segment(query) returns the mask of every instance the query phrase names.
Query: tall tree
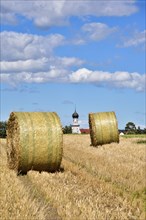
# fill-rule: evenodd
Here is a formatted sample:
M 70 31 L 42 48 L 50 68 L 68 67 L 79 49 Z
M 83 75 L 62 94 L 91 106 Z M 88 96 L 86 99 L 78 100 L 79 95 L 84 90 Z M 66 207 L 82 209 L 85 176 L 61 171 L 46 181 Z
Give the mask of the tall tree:
M 128 122 L 125 127 L 125 131 L 129 134 L 135 134 L 137 130 L 135 124 L 132 122 Z

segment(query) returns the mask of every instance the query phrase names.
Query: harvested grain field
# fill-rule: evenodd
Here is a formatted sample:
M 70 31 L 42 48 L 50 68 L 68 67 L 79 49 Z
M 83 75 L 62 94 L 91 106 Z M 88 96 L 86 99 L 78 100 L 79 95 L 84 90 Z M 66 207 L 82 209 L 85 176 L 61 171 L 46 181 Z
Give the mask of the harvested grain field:
M 56 220 L 60 219 L 65 220 L 130 220 L 145 220 L 145 206 L 146 184 L 146 145 L 142 142 L 136 143 L 141 139 L 137 138 L 126 139 L 121 136 L 119 145 L 116 143 L 108 144 L 98 147 L 94 147 L 90 146 L 90 135 L 63 135 L 64 149 L 64 153 L 60 171 L 53 173 L 30 171 L 25 176 L 18 176 L 14 171 L 9 169 L 7 164 L 6 147 L 6 140 L 1 139 L 0 150 L 1 187 L 0 196 L 0 215 L 2 220 L 52 220 Z

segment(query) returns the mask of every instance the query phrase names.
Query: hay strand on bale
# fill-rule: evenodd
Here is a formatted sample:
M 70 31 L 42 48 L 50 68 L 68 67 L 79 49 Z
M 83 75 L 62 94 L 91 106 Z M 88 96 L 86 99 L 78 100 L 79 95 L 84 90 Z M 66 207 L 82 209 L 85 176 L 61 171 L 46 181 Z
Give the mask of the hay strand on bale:
M 94 146 L 96 146 L 110 143 L 115 142 L 119 143 L 119 138 L 118 125 L 115 113 L 113 112 L 101 112 L 97 113 L 89 113 L 89 122 L 90 132 L 91 144 Z
M 10 169 L 13 169 L 19 172 L 26 172 L 29 170 L 48 171 L 52 172 L 58 170 L 60 166 L 62 158 L 63 150 L 63 138 L 62 129 L 59 117 L 58 117 L 57 113 L 53 112 L 11 112 L 8 122 L 7 135 L 7 150 L 8 164 Z

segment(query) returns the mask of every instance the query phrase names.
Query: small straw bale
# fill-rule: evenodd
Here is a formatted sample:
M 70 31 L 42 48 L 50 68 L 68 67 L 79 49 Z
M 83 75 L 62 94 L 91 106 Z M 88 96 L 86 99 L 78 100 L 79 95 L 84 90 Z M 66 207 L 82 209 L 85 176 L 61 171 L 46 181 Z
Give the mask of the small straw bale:
M 89 113 L 89 118 L 88 116 L 89 121 L 90 133 L 91 142 L 92 146 L 95 146 L 102 145 L 110 143 L 115 142 L 119 143 L 119 138 L 118 125 L 115 113 L 113 112 L 100 112 L 98 113 Z
M 30 170 L 45 171 L 53 172 L 59 169 L 61 163 L 63 151 L 63 136 L 61 123 L 57 113 L 53 112 L 12 112 L 9 117 L 7 131 L 7 154 L 8 164 L 9 168 L 17 171 L 18 173 L 21 172 L 28 173 L 26 172 Z

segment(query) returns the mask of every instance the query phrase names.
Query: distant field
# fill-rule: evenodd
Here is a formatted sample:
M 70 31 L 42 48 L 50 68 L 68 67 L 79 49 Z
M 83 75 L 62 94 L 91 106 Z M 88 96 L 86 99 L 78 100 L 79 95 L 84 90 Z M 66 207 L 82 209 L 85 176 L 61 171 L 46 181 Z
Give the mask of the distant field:
M 6 140 L 1 138 L 0 149 L 1 189 L 0 192 L 0 204 L 1 220 L 56 220 L 60 219 L 65 220 L 145 220 L 146 185 L 146 145 L 142 143 L 146 139 L 140 136 L 128 138 L 120 137 L 120 144 L 115 143 L 109 144 L 95 148 L 90 145 L 90 135 L 64 135 L 64 154 L 61 166 L 60 172 L 52 173 L 29 171 L 27 175 L 23 176 L 17 176 L 13 170 L 9 170 L 7 166 L 6 147 Z
M 130 135 L 125 135 L 122 137 L 129 138 L 145 138 L 146 140 L 146 134 L 128 134 Z

